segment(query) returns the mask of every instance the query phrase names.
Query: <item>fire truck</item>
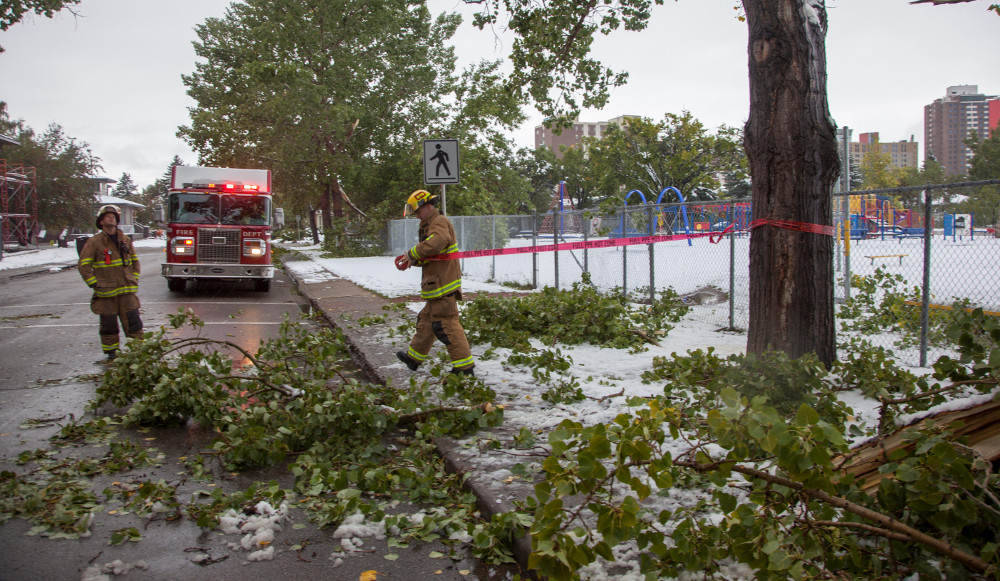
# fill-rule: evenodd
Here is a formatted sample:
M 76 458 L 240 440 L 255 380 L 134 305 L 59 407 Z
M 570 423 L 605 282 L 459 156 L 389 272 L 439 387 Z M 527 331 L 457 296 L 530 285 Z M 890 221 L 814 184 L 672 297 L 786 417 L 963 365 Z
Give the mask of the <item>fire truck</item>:
M 274 271 L 271 260 L 270 229 L 283 226 L 283 214 L 281 208 L 273 209 L 270 170 L 203 167 L 177 165 L 173 167 L 166 207 L 159 205 L 155 208 L 157 222 L 166 223 L 166 260 L 161 270 L 170 291 L 180 292 L 184 290 L 188 280 L 252 281 L 256 291 L 269 292 Z

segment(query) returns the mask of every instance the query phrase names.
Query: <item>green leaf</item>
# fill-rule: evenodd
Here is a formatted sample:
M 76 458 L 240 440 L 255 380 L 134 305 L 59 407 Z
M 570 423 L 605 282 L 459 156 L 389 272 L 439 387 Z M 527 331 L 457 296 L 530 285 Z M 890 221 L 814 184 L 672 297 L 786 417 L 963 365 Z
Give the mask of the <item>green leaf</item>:
M 722 511 L 727 514 L 733 511 L 737 507 L 738 501 L 736 497 L 732 495 L 719 491 L 718 490 L 715 494 L 720 504 Z
M 799 408 L 797 414 L 796 413 L 795 425 L 800 426 L 808 426 L 816 424 L 820 418 L 817 412 L 806 404 L 802 404 Z

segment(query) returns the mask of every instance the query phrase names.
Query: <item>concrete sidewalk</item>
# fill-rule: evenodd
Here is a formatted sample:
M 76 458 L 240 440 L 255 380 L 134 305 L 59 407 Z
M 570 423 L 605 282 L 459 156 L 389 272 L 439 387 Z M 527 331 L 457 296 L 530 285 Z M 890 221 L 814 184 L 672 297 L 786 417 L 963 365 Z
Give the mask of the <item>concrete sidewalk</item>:
M 397 337 L 391 340 L 384 336 L 383 330 L 368 326 L 360 326 L 357 322 L 361 317 L 386 316 L 390 327 L 395 327 L 417 316 L 409 310 L 383 309 L 402 300 L 382 297 L 332 273 L 330 278 L 319 282 L 308 282 L 286 267 L 287 272 L 303 295 L 330 325 L 343 333 L 352 351 L 352 357 L 369 381 L 381 384 L 406 385 L 413 374 L 395 357 L 395 352 L 406 347 L 410 337 Z M 435 444 L 450 471 L 466 474 L 466 487 L 477 497 L 477 506 L 485 519 L 491 519 L 493 515 L 511 511 L 516 508 L 512 499 L 526 499 L 533 491 L 529 483 L 514 484 L 506 483 L 500 489 L 489 475 L 476 471 L 471 463 L 463 459 L 462 448 L 453 438 L 439 438 Z M 528 571 L 528 557 L 531 551 L 530 538 L 526 535 L 514 541 L 510 548 L 521 567 Z M 420 301 L 419 295 L 410 300 Z

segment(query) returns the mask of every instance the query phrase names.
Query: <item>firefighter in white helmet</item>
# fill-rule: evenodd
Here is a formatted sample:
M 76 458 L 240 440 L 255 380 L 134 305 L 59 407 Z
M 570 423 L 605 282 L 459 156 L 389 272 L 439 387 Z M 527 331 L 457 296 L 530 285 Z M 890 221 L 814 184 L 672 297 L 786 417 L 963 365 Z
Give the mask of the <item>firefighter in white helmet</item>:
M 418 243 L 407 252 L 396 259 L 397 268 L 404 270 L 412 266 L 422 267 L 421 288 L 421 297 L 427 302 L 417 318 L 416 332 L 407 351 L 399 351 L 395 354 L 411 371 L 415 371 L 428 357 L 435 338 L 439 340 L 446 346 L 453 366 L 451 373 L 474 376 L 474 362 L 464 330 L 460 322 L 457 301 L 461 300 L 461 270 L 458 260 L 425 260 L 436 255 L 446 255 L 459 252 L 453 224 L 435 208 L 438 197 L 424 190 L 416 190 L 407 199 L 404 216 L 414 215 L 419 218 Z
M 121 217 L 120 209 L 113 205 L 103 205 L 97 210 L 96 225 L 100 232 L 89 238 L 79 254 L 79 271 L 85 282 L 93 291 L 90 310 L 99 316 L 99 331 L 102 350 L 109 361 L 114 360 L 120 347 L 119 320 L 127 337 L 137 339 L 142 337 L 143 327 L 139 314 L 140 303 L 137 295 L 140 264 L 131 239 L 118 227 Z

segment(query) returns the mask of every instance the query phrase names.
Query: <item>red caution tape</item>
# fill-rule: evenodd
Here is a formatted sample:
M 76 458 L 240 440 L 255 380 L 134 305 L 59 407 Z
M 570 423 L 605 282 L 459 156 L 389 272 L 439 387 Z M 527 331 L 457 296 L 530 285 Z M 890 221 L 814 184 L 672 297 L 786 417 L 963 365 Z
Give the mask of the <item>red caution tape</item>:
M 434 255 L 422 260 L 448 260 L 505 255 L 599 248 L 607 248 L 634 245 L 651 244 L 668 241 L 684 240 L 711 236 L 711 233 L 694 234 L 660 235 L 575 242 L 511 248 L 477 250 L 451 253 L 446 255 Z
M 751 230 L 757 227 L 767 225 L 804 232 L 823 234 L 833 236 L 835 233 L 834 227 L 830 226 L 792 221 L 765 219 L 758 219 L 751 222 L 749 226 Z
M 694 238 L 708 237 L 711 243 L 716 244 L 727 234 L 734 230 L 734 224 L 730 224 L 723 231 L 692 234 L 664 235 L 647 236 L 552 244 L 513 248 L 491 249 L 457 252 L 445 255 L 436 255 L 423 259 L 436 261 L 519 254 L 599 248 L 608 248 L 633 245 L 650 244 L 668 241 L 686 240 Z M 765 219 L 751 221 L 748 230 L 766 225 L 795 230 L 833 236 L 835 232 L 834 227 L 800 222 Z

